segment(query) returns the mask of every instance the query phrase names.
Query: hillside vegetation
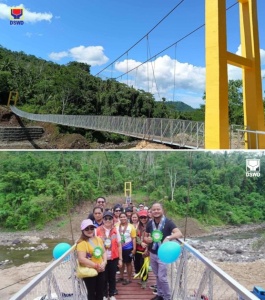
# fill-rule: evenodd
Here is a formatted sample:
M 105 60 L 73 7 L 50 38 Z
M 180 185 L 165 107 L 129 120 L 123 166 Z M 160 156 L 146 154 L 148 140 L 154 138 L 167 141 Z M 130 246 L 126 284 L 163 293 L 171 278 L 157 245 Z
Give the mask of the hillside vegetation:
M 218 225 L 223 224 L 240 224 L 265 221 L 264 180 L 263 174 L 256 178 L 246 176 L 246 158 L 259 158 L 263 167 L 265 163 L 264 153 L 258 152 L 226 152 L 222 153 L 182 151 L 158 152 L 153 151 L 139 152 L 118 151 L 104 152 L 48 152 L 41 151 L 33 152 L 2 152 L 0 154 L 1 165 L 0 182 L 0 227 L 12 229 L 27 229 L 33 226 L 40 228 L 49 221 L 67 214 L 68 211 L 85 202 L 92 203 L 97 196 L 123 195 L 124 181 L 131 181 L 133 188 L 133 202 L 138 203 L 143 201 L 148 205 L 155 201 L 162 201 L 169 216 L 192 217 L 206 224 Z M 121 203 L 126 200 L 121 196 Z
M 164 97 L 161 101 L 155 101 L 154 96 L 150 93 L 119 82 L 114 79 L 103 80 L 90 74 L 90 65 L 83 63 L 71 62 L 66 65 L 60 65 L 20 52 L 14 52 L 0 46 L 0 104 L 6 104 L 10 90 L 19 92 L 19 100 L 17 105 L 23 110 L 34 113 L 45 114 L 94 115 L 123 116 L 149 118 L 178 118 L 183 116 L 185 120 L 185 111 L 191 108 L 183 103 L 177 107 L 170 105 Z M 109 140 L 112 141 L 126 139 L 123 137 L 106 133 L 97 133 L 90 131 L 65 127 L 60 126 L 60 130 L 66 132 L 73 132 L 80 133 L 86 137 L 88 141 L 95 141 L 104 142 Z M 193 119 L 190 115 L 188 118 Z

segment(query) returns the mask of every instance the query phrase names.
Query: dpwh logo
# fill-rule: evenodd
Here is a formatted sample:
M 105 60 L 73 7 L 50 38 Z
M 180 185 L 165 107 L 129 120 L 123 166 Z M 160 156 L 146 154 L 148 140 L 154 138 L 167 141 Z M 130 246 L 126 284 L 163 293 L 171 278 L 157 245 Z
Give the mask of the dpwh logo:
M 246 176 L 249 177 L 260 177 L 260 159 L 246 159 Z
M 24 20 L 23 9 L 24 8 L 11 8 L 10 15 L 10 25 L 23 25 L 24 23 L 23 18 Z

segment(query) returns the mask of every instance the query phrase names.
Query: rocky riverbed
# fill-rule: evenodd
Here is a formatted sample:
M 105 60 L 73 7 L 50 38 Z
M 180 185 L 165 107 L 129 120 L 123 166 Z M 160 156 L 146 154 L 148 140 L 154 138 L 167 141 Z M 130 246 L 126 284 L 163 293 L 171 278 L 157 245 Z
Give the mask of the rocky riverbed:
M 265 259 L 265 237 L 262 238 L 262 236 L 265 232 L 265 224 L 261 224 L 257 225 L 246 225 L 239 227 L 235 227 L 220 229 L 219 230 L 215 229 L 211 234 L 211 238 L 207 240 L 207 236 L 198 239 L 194 238 L 188 243 L 198 250 L 208 258 L 215 261 L 224 262 L 252 262 L 261 259 Z
M 256 238 L 240 239 L 241 240 L 226 239 L 210 241 L 199 241 L 193 242 L 188 243 L 198 250 L 208 258 L 212 260 L 223 262 L 252 262 L 261 259 L 265 259 L 265 249 L 264 245 L 259 247 L 259 237 L 254 237 Z
M 198 231 L 194 228 L 194 234 L 190 233 L 188 243 L 210 259 L 215 261 L 226 262 L 252 262 L 261 259 L 265 259 L 265 238 L 263 242 L 261 237 L 263 232 L 265 233 L 265 223 L 261 224 L 253 225 L 246 225 L 238 227 L 234 227 L 212 228 L 210 232 L 206 233 L 201 232 L 197 235 Z M 64 237 L 70 240 L 70 236 L 63 236 L 58 232 L 47 230 L 42 231 L 20 232 L 0 232 L 0 246 L 6 246 L 9 251 L 23 251 L 28 250 L 29 254 L 35 251 L 40 251 L 47 249 L 47 245 L 41 241 L 44 239 L 56 239 Z M 78 230 L 75 234 L 75 240 L 80 235 Z M 22 247 L 21 245 L 26 243 L 30 245 Z M 7 262 L 0 261 L 0 266 Z

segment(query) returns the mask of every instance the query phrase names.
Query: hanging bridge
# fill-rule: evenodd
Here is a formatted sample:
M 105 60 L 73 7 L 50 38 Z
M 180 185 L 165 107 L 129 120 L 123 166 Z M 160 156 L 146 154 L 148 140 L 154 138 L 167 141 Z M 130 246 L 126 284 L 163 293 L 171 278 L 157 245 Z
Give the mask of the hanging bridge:
M 109 71 L 120 58 L 126 56 L 125 62 L 128 70 L 115 79 L 127 76 L 127 85 L 137 82 L 137 73 L 146 63 L 147 79 L 141 82 L 148 82 L 148 91 L 154 93 L 155 89 L 160 96 L 157 81 L 158 73 L 156 73 L 155 65 L 157 57 L 161 54 L 178 45 L 182 41 L 205 26 L 206 89 L 205 116 L 205 123 L 179 120 L 97 116 L 52 116 L 48 115 L 40 117 L 34 114 L 34 120 L 40 119 L 45 122 L 44 117 L 54 123 L 101 131 L 105 131 L 127 135 L 133 137 L 189 149 L 241 149 L 242 145 L 247 149 L 265 149 L 265 128 L 262 90 L 258 24 L 257 15 L 257 0 L 238 0 L 226 9 L 226 1 L 210 0 L 205 0 L 205 23 L 190 32 L 151 57 L 149 39 L 150 35 L 173 11 L 178 9 L 185 0 L 181 0 L 172 10 L 138 41 L 96 75 L 100 74 L 105 70 Z M 237 134 L 236 142 L 229 123 L 228 90 L 228 64 L 241 68 L 243 72 L 243 86 L 242 90 L 244 111 L 244 125 Z M 227 19 L 226 12 L 237 4 L 239 8 L 239 17 L 240 41 L 242 49 L 242 56 L 227 51 Z M 147 42 L 148 58 L 138 65 L 133 64 L 129 69 L 129 63 L 135 59 L 129 59 L 129 52 L 145 38 Z M 177 57 L 174 61 L 174 67 L 168 70 L 168 76 L 172 75 L 171 82 L 175 96 L 176 79 L 177 69 L 176 71 Z M 25 113 L 16 111 L 18 115 L 27 118 Z M 153 79 L 148 78 L 152 74 Z M 33 119 L 33 115 L 27 117 Z M 53 121 L 55 117 L 59 121 Z
M 12 112 L 21 117 L 31 120 L 53 123 L 63 125 L 99 131 L 105 131 L 115 133 L 164 144 L 172 145 L 177 147 L 195 149 L 204 148 L 204 123 L 191 121 L 171 119 L 149 118 L 139 118 L 115 116 L 76 115 L 64 115 L 42 114 L 34 114 L 25 112 L 11 105 Z
M 171 300 L 233 300 L 258 300 L 258 298 L 216 265 L 187 243 L 182 241 L 178 240 L 182 247 L 182 251 L 180 257 L 173 263 L 168 265 L 168 280 L 172 291 Z M 75 245 L 38 275 L 18 292 L 9 299 L 12 300 L 18 300 L 22 299 L 27 300 L 57 300 L 87 300 L 86 288 L 83 281 L 76 277 L 76 260 Z M 131 284 L 121 288 L 117 286 L 119 290 L 119 294 L 115 296 L 117 300 L 124 299 L 129 300 L 135 299 L 142 300 L 150 299 L 153 295 L 151 289 L 142 290 L 137 283 L 137 278 Z M 152 273 L 149 277 L 148 285 L 155 284 L 155 279 Z
M 76 115 L 35 114 L 29 113 L 20 110 L 14 106 L 10 106 L 13 113 L 20 117 L 36 121 L 53 123 L 62 125 L 75 127 L 99 131 L 103 131 L 120 134 L 153 142 L 165 144 L 181 148 L 192 149 L 204 149 L 204 122 L 198 122 L 185 120 L 154 118 L 139 118 L 115 116 Z M 244 134 L 242 134 L 243 129 L 239 126 L 231 126 L 230 131 L 231 140 L 230 141 L 230 148 L 235 149 L 242 148 Z

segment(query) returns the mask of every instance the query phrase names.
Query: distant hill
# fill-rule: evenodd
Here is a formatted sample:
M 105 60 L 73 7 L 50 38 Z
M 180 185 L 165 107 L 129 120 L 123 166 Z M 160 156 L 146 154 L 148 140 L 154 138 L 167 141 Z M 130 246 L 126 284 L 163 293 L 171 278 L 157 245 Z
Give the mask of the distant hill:
M 195 109 L 188 105 L 183 102 L 179 101 L 166 101 L 165 104 L 170 108 L 177 111 L 183 112 L 187 112 L 194 111 Z

